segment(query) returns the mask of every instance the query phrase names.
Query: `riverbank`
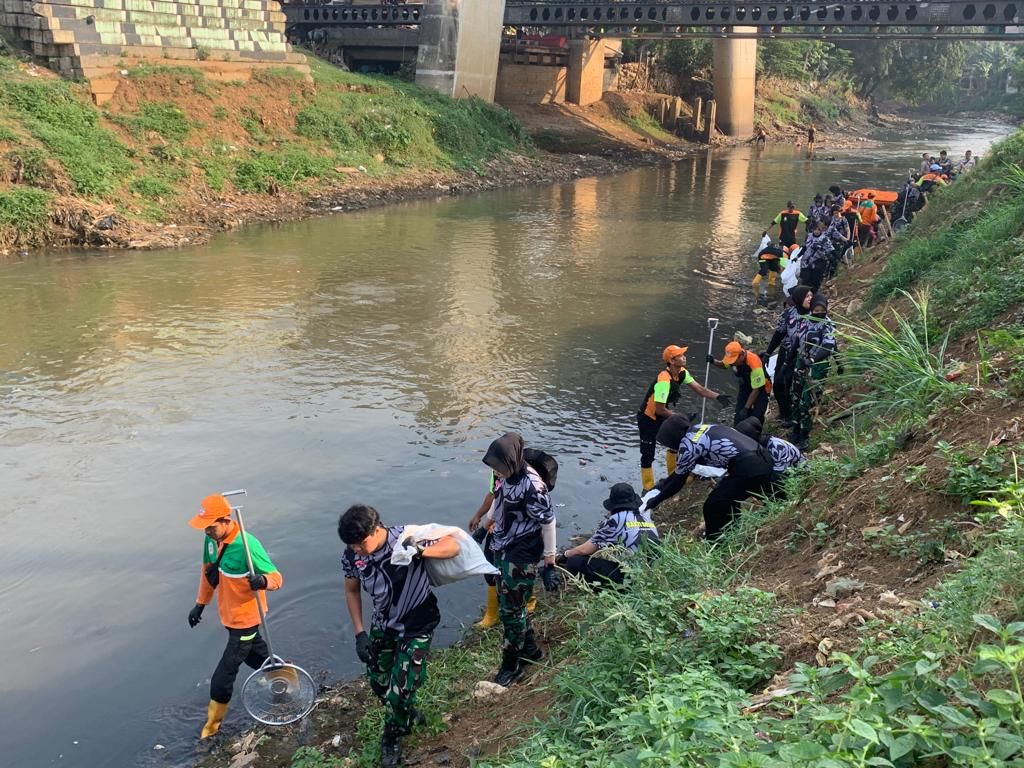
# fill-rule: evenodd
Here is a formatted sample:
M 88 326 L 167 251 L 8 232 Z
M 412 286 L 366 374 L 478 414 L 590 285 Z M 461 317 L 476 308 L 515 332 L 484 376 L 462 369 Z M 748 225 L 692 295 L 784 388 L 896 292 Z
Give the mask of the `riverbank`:
M 1019 412 L 1024 390 L 1024 257 L 1018 243 L 1024 228 L 1024 135 L 1018 133 L 993 149 L 974 172 L 938 194 L 901 239 L 867 252 L 829 288 L 840 319 L 846 374 L 830 380 L 810 464 L 787 484 L 787 501 L 751 506 L 722 543 L 711 549 L 691 536 L 708 486 L 698 483 L 656 512 L 658 526 L 671 535 L 653 568 L 633 573 L 623 593 L 569 593 L 559 602 L 543 594 L 537 625 L 550 657 L 510 692 L 491 699 L 474 699 L 472 688 L 498 665 L 498 632 L 471 635 L 463 645 L 435 653 L 422 702 L 431 724 L 408 743 L 409 764 L 464 766 L 484 761 L 494 766 L 653 765 L 906 765 L 940 758 L 947 765 L 1008 765 L 1023 755 L 1021 694 L 1024 594 L 1024 498 L 1016 472 L 1024 434 Z M 380 715 L 361 682 L 326 691 L 308 723 L 220 745 L 204 766 L 373 766 Z
M 204 243 L 217 233 L 253 222 L 277 222 L 404 201 L 617 173 L 627 168 L 680 159 L 698 146 L 663 131 L 651 114 L 658 94 L 613 93 L 591 107 L 552 106 L 516 108 L 515 113 L 479 102 L 450 100 L 400 81 L 369 78 L 345 72 L 313 58 L 311 83 L 285 69 L 263 73 L 247 83 L 211 81 L 197 71 L 171 66 L 142 66 L 123 71 L 123 81 L 112 100 L 99 109 L 91 104 L 83 87 L 60 80 L 53 73 L 0 52 L 0 255 L 40 247 L 78 247 L 152 249 Z M 823 124 L 848 113 L 828 99 L 817 99 Z M 806 119 L 808 112 L 777 114 L 778 125 Z M 822 149 L 842 147 L 841 136 L 829 135 Z M 783 85 L 768 83 L 766 93 L 784 93 Z M 800 96 L 812 107 L 813 94 Z

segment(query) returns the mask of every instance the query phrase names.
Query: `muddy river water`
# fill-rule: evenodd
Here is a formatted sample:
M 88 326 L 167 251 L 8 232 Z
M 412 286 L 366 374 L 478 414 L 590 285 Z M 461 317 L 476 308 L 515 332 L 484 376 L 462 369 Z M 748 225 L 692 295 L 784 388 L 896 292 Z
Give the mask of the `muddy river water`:
M 639 480 L 634 415 L 667 343 L 690 343 L 691 370 L 703 378 L 709 314 L 722 319 L 716 352 L 734 329 L 754 329 L 749 288 L 753 250 L 764 227 L 790 197 L 802 208 L 829 185 L 895 187 L 924 150 L 981 153 L 1009 128 L 949 122 L 869 148 L 834 153 L 836 160 L 809 162 L 788 146 L 707 151 L 671 166 L 569 184 L 418 203 L 231 234 L 201 248 L 149 253 L 42 253 L 0 264 L 0 766 L 158 766 L 187 764 L 208 700 L 208 681 L 225 641 L 214 610 L 196 630 L 185 622 L 198 582 L 202 535 L 185 525 L 205 493 L 245 486 L 247 521 L 284 575 L 284 588 L 270 597 L 276 649 L 330 680 L 360 674 L 343 603 L 336 519 L 355 500 L 374 504 L 389 523 L 437 521 L 464 525 L 485 492 L 484 448 L 499 433 L 516 429 L 561 460 L 557 492 L 560 541 L 595 524 L 609 483 Z M 439 590 L 443 619 L 436 642 L 452 642 L 477 617 L 483 586 L 465 583 Z M 237 704 L 224 727 L 236 733 L 249 722 Z M 723 372 L 711 384 L 734 390 Z

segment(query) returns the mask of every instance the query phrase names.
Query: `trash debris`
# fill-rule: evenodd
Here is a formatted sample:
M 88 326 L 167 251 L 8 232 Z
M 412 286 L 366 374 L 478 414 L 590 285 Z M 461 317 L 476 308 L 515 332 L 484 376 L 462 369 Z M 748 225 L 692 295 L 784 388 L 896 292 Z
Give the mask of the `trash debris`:
M 508 692 L 508 688 L 489 681 L 478 681 L 475 686 L 472 695 L 474 699 L 481 700 L 485 700 L 504 695 Z
M 864 582 L 858 580 L 845 577 L 840 577 L 829 581 L 826 585 L 825 590 L 828 595 L 837 599 L 851 595 L 865 587 Z

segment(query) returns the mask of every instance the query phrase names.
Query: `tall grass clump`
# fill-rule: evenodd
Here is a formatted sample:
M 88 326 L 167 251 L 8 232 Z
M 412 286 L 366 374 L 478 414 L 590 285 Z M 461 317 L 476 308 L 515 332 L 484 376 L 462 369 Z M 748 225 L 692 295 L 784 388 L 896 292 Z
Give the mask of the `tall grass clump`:
M 0 104 L 14 111 L 30 134 L 42 143 L 60 161 L 79 194 L 90 196 L 108 196 L 116 190 L 125 175 L 133 169 L 127 150 L 111 133 L 98 125 L 98 112 L 90 105 L 77 98 L 70 85 L 62 81 L 21 82 L 8 79 L 0 81 Z
M 48 206 L 51 195 L 43 190 L 28 188 L 18 188 L 6 191 L 0 191 L 0 245 L 33 244 L 40 239 L 48 219 Z
M 922 292 L 916 297 L 903 293 L 914 311 L 909 318 L 893 310 L 887 318 L 873 318 L 866 324 L 838 322 L 838 333 L 845 342 L 842 354 L 847 368 L 846 379 L 856 384 L 868 384 L 868 391 L 855 396 L 854 410 L 883 415 L 897 413 L 928 412 L 937 402 L 963 394 L 964 385 L 946 380 L 948 362 L 946 352 L 950 333 L 946 331 L 937 341 L 932 334 L 933 319 L 929 313 L 929 295 Z M 886 319 L 895 327 L 887 328 Z

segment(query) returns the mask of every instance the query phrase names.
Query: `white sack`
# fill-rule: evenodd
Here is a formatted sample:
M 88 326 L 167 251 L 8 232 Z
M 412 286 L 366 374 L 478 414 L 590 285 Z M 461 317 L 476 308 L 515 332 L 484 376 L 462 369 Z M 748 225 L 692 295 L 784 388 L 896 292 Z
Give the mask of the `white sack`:
M 417 551 L 412 547 L 403 547 L 401 543 L 410 535 L 416 542 L 435 541 L 449 535 L 457 540 L 460 550 L 456 556 L 448 559 L 424 558 L 424 562 L 430 582 L 434 586 L 440 586 L 475 576 L 495 575 L 500 572 L 487 561 L 480 547 L 467 532 L 457 527 L 434 524 L 404 526 L 400 539 L 391 556 L 391 563 L 398 565 L 408 565 Z

